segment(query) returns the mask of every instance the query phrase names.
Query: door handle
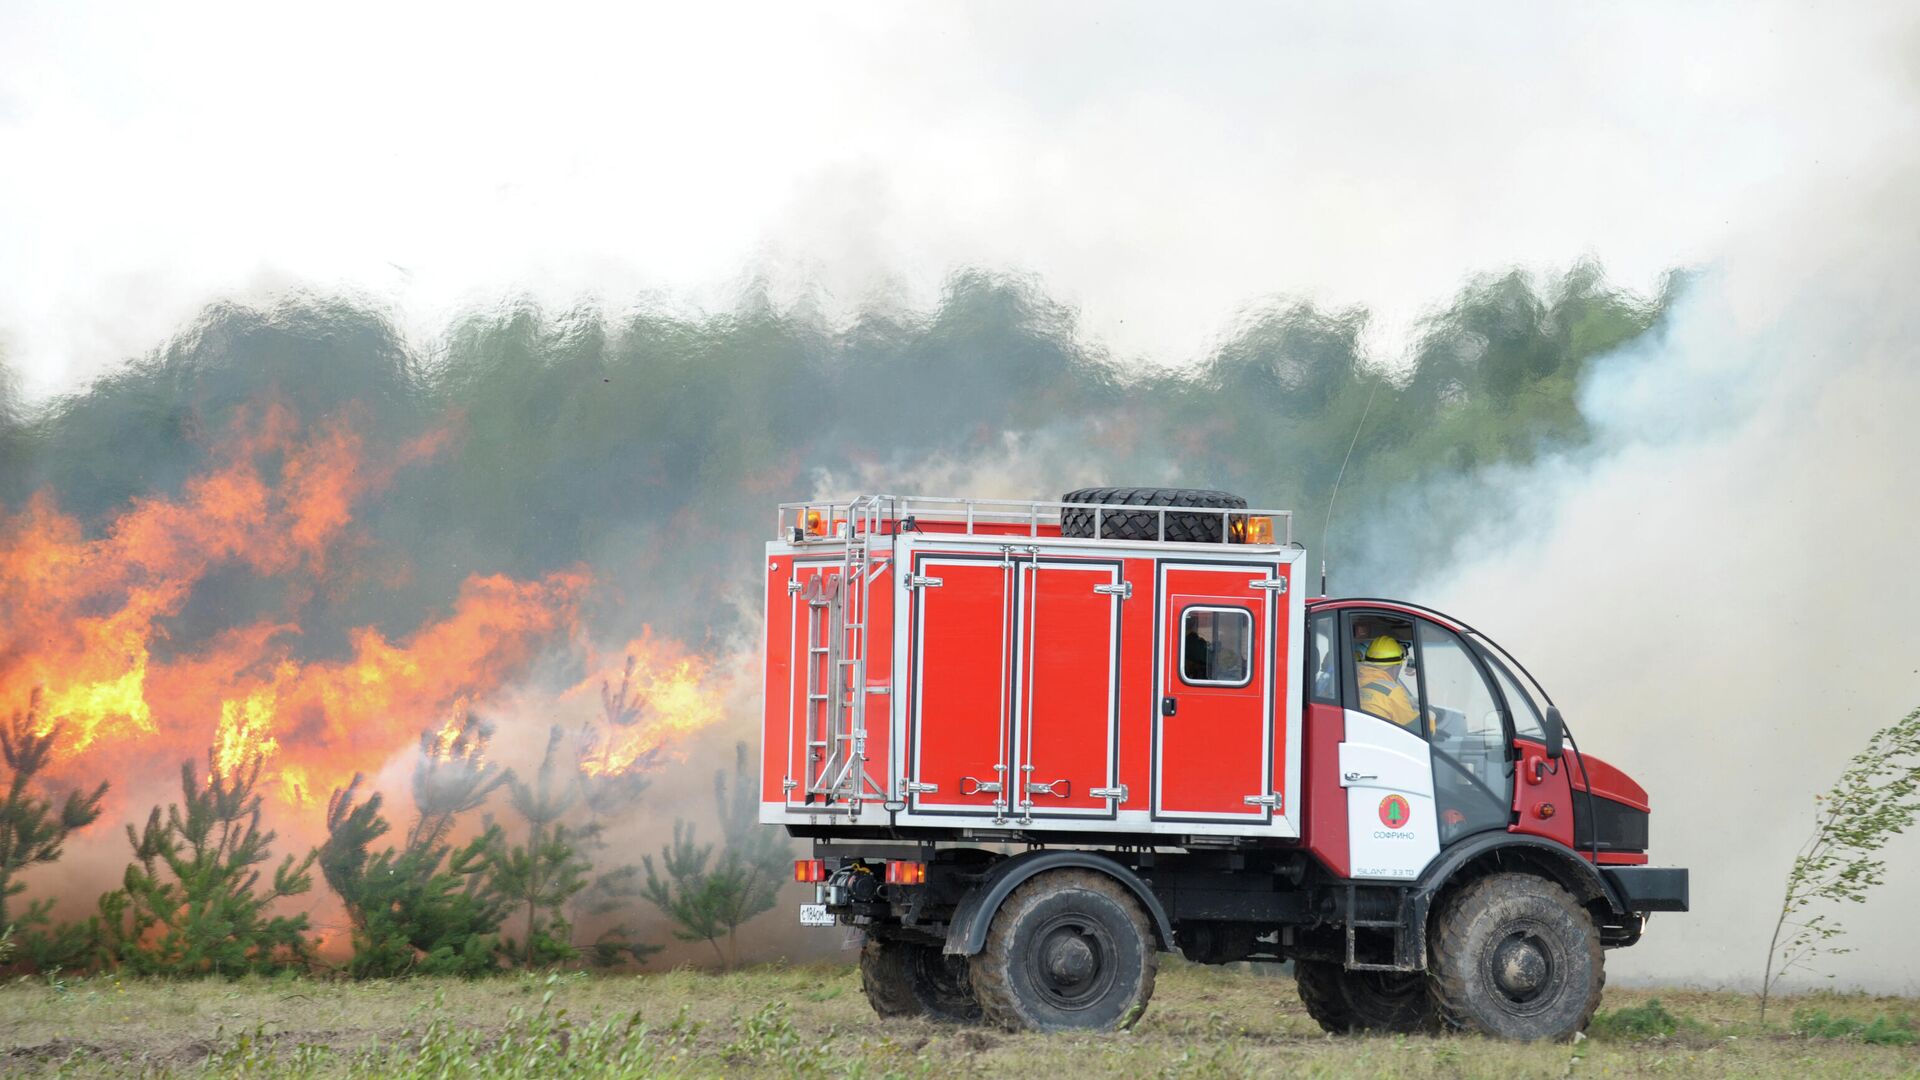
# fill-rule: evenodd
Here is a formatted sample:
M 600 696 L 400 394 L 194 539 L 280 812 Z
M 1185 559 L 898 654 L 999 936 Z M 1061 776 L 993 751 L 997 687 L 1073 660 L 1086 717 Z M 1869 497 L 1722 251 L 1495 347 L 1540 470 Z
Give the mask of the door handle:
M 1162 698 L 1161 707 L 1161 716 L 1171 717 L 1177 715 L 1177 698 L 1170 696 L 1166 696 Z
M 1346 772 L 1343 777 L 1344 782 L 1348 783 L 1352 783 L 1365 780 L 1378 780 L 1377 774 L 1363 774 L 1356 772 Z

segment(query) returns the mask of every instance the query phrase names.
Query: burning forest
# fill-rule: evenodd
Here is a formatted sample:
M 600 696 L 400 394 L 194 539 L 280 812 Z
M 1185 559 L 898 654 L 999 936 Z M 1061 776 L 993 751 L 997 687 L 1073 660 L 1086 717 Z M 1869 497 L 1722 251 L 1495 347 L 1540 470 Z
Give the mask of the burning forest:
M 13 927 L 15 968 L 241 971 L 311 964 L 368 975 L 642 960 L 655 953 L 719 963 L 789 951 L 784 933 L 747 926 L 774 905 L 789 851 L 778 831 L 756 828 L 742 737 L 754 712 L 752 569 L 771 503 L 798 493 L 942 487 L 1026 497 L 1122 475 L 1229 485 L 1268 505 L 1323 505 L 1362 414 L 1342 497 L 1381 506 L 1414 477 L 1541 454 L 1543 425 L 1578 440 L 1573 391 L 1587 362 L 1656 326 L 1665 304 L 1614 291 L 1591 266 L 1544 283 L 1513 275 L 1477 281 L 1428 322 L 1409 365 L 1391 372 L 1368 361 L 1359 345 L 1366 314 L 1287 304 L 1251 313 L 1212 356 L 1187 372 L 1124 371 L 1082 337 L 1070 313 L 1022 281 L 965 273 L 931 312 L 875 308 L 840 326 L 751 297 L 715 318 L 507 308 L 468 315 L 426 346 L 410 341 L 379 313 L 343 302 L 300 300 L 262 309 L 221 304 L 165 345 L 78 393 L 33 410 L 0 409 L 0 704 L 11 784 L 0 818 L 0 923 Z M 1399 557 L 1352 571 L 1386 585 L 1422 569 Z M 1430 508 L 1402 525 L 1440 536 L 1450 521 Z

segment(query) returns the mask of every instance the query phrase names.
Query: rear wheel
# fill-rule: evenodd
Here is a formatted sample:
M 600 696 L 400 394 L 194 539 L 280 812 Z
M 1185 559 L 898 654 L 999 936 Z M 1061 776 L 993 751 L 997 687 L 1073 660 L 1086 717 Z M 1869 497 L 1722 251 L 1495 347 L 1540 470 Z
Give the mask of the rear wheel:
M 1114 1030 L 1129 1027 L 1142 1015 L 1153 990 L 1158 959 L 1144 909 L 1124 887 L 1101 873 L 1085 870 L 1059 870 L 1038 875 L 1015 890 L 995 913 L 983 951 L 972 958 L 970 969 L 974 991 L 987 1018 L 1011 1030 Z
M 939 945 L 869 937 L 861 951 L 860 966 L 863 992 L 878 1015 L 888 1017 L 917 1015 L 948 1023 L 978 1023 L 982 1011 L 972 995 L 966 958 L 945 955 Z
M 1300 996 L 1310 1015 L 1328 1032 L 1339 1034 L 1365 1032 L 1413 1033 L 1437 1030 L 1440 1016 L 1422 974 L 1416 973 L 1350 971 L 1335 962 L 1296 961 L 1295 976 Z
M 1430 983 L 1434 997 L 1449 1025 L 1502 1038 L 1520 1040 L 1567 1039 L 1586 1027 L 1598 1005 L 1604 983 L 1604 961 L 1598 932 L 1590 915 L 1565 889 L 1546 879 L 1526 874 L 1493 874 L 1465 886 L 1445 903 L 1432 929 Z

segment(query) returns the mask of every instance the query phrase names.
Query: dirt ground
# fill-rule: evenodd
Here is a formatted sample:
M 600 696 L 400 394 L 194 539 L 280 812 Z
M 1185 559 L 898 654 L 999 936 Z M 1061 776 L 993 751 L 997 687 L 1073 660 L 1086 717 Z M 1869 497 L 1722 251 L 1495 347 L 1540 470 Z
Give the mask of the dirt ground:
M 420 980 L 356 983 L 304 979 L 182 982 L 30 978 L 0 986 L 0 1073 L 12 1075 L 312 1075 L 1042 1077 L 1244 1076 L 1523 1077 L 1675 1075 L 1835 1077 L 1920 1076 L 1919 999 L 1826 995 L 1781 1000 L 1761 1028 L 1751 996 L 1726 992 L 1609 990 L 1592 1036 L 1568 1045 L 1511 1045 L 1467 1036 L 1328 1038 L 1306 1016 L 1287 977 L 1168 963 L 1146 1016 L 1132 1032 L 1097 1036 L 1041 1036 L 877 1019 L 865 1005 L 855 973 L 843 966 L 758 968 L 722 976 L 688 971 L 633 975 L 515 975 L 487 981 Z

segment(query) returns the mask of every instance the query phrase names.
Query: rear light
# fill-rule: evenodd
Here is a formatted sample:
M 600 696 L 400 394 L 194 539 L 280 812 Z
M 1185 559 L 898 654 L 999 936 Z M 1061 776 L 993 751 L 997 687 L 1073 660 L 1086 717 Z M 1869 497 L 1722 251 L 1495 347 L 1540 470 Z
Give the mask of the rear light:
M 890 885 L 917 885 L 924 884 L 926 879 L 926 866 L 923 862 L 892 860 L 887 863 L 886 874 L 886 882 Z
M 804 859 L 794 861 L 794 881 L 805 883 L 817 883 L 825 880 L 826 876 L 824 861 L 819 859 Z

